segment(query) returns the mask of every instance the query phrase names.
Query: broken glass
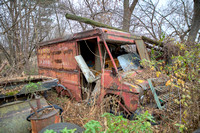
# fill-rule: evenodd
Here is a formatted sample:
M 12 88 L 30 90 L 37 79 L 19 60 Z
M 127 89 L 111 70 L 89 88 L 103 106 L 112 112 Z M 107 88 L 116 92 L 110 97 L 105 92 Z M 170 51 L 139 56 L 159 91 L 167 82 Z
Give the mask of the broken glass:
M 123 70 L 123 71 L 127 72 L 125 71 L 129 71 L 133 69 L 138 69 L 140 66 L 140 58 L 138 54 L 136 53 L 130 53 L 128 54 L 124 54 L 117 57 L 118 60 Z

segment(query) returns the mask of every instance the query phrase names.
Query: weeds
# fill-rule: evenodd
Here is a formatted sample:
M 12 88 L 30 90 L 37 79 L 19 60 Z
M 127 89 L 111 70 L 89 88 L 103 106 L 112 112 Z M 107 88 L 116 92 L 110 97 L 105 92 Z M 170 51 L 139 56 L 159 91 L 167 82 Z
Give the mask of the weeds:
M 75 129 L 67 129 L 67 127 L 66 127 L 59 132 L 61 133 L 73 133 L 77 130 Z M 51 130 L 48 129 L 43 132 L 45 133 L 56 133 L 54 130 L 50 129 Z
M 37 91 L 41 88 L 39 87 L 43 84 L 41 82 L 33 83 L 34 82 L 29 82 L 29 84 L 25 86 L 26 93 L 32 93 Z
M 100 122 L 93 120 L 90 121 L 83 126 L 86 128 L 85 133 L 100 133 L 98 132 L 107 133 L 111 133 L 116 132 L 121 133 L 136 132 L 134 133 L 145 132 L 153 132 L 152 129 L 150 121 L 151 122 L 156 122 L 152 119 L 154 118 L 146 111 L 146 112 L 137 116 L 136 115 L 136 120 L 132 121 L 130 121 L 122 116 L 116 116 L 112 114 L 108 113 L 105 113 L 101 116 L 107 120 L 104 123 L 106 124 L 101 126 Z
M 102 125 L 101 127 L 100 122 L 93 120 L 90 121 L 83 126 L 86 128 L 85 133 L 94 133 L 101 132 L 102 128 Z

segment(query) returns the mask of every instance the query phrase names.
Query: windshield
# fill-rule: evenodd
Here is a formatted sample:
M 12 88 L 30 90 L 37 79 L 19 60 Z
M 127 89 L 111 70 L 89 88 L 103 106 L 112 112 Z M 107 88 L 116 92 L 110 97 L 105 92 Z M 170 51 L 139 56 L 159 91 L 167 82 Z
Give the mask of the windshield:
M 118 60 L 120 65 L 125 72 L 133 69 L 138 69 L 140 66 L 140 61 L 139 63 L 140 59 L 140 58 L 138 54 L 136 53 L 130 53 L 128 54 L 124 54 L 117 57 Z

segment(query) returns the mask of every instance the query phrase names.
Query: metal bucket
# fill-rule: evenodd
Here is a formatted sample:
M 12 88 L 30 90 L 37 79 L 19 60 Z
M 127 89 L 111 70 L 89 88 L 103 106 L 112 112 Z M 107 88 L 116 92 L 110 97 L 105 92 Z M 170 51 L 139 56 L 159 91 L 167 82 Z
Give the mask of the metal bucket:
M 35 112 L 31 113 L 28 117 L 27 115 L 27 121 L 31 121 L 32 133 L 37 133 L 41 130 L 47 126 L 53 124 L 62 122 L 61 121 L 61 120 L 60 116 L 63 111 L 63 109 L 56 105 L 47 105 L 49 106 L 45 106 L 39 109 Z M 45 114 L 42 114 L 42 110 L 43 111 L 48 108 L 54 109 L 49 112 Z M 38 117 L 34 114 L 37 112 Z
M 49 113 L 42 116 L 43 117 L 38 118 L 35 116 L 30 118 L 31 121 L 32 133 L 37 133 L 44 128 L 49 125 L 57 123 L 60 123 L 61 121 L 59 114 L 59 111 L 58 110 L 54 110 L 50 112 Z

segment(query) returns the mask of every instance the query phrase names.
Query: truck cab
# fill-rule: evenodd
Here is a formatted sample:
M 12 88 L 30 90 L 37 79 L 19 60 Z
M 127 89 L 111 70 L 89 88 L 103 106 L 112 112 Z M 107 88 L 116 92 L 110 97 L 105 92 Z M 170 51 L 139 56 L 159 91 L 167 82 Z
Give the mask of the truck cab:
M 140 64 L 140 60 L 144 59 L 149 60 L 149 56 L 145 45 L 142 39 L 138 36 L 133 35 L 125 32 L 102 28 L 98 28 L 66 36 L 65 38 L 60 38 L 40 43 L 37 50 L 38 64 L 39 74 L 52 77 L 58 79 L 60 84 L 61 84 L 66 88 L 57 88 L 58 93 L 62 93 L 62 95 L 66 95 L 77 101 L 80 101 L 87 98 L 88 94 L 97 97 L 97 101 L 100 105 L 104 98 L 110 95 L 118 96 L 120 99 L 119 104 L 125 111 L 129 113 L 134 112 L 137 108 L 139 100 L 139 94 L 148 86 L 148 82 L 142 80 L 131 83 L 125 79 L 127 76 L 133 78 L 137 76 L 137 74 L 142 72 L 142 67 Z M 127 48 L 133 50 L 127 53 Z

